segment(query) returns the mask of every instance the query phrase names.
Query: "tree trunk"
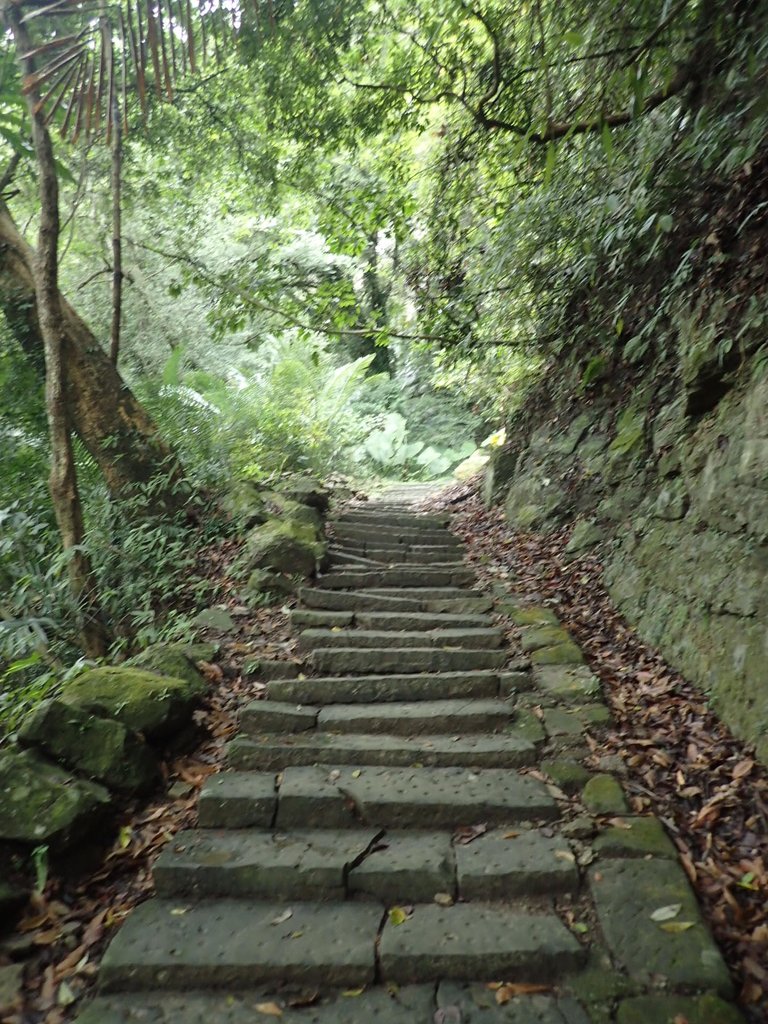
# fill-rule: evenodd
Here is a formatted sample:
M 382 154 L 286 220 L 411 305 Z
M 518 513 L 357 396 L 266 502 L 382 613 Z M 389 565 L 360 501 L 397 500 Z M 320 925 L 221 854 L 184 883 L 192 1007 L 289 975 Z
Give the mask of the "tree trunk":
M 82 614 L 81 637 L 85 651 L 91 658 L 106 655 L 109 640 L 100 613 L 98 595 L 90 560 L 84 548 L 84 528 L 66 399 L 66 384 L 64 375 L 63 314 L 58 286 L 58 249 L 60 226 L 57 176 L 51 139 L 42 113 L 38 89 L 32 85 L 26 92 L 27 105 L 32 127 L 32 139 L 37 165 L 40 202 L 39 238 L 33 276 L 39 325 L 43 341 L 46 376 L 45 395 L 51 447 L 49 484 L 53 507 L 67 564 L 70 587 Z M 15 43 L 18 61 L 23 75 L 32 76 L 35 71 L 31 40 L 18 7 L 13 3 L 5 5 L 5 12 Z
M 142 486 L 155 479 L 150 506 L 158 510 L 172 510 L 184 507 L 190 499 L 181 465 L 159 435 L 155 425 L 120 376 L 110 359 L 88 327 L 64 297 L 60 295 L 63 329 L 61 336 L 66 406 L 70 424 L 100 468 L 110 493 L 117 498 L 138 494 Z M 20 234 L 6 206 L 0 202 L 0 307 L 12 332 L 27 356 L 42 375 L 44 371 L 44 348 L 40 322 L 37 310 L 33 272 L 35 253 Z

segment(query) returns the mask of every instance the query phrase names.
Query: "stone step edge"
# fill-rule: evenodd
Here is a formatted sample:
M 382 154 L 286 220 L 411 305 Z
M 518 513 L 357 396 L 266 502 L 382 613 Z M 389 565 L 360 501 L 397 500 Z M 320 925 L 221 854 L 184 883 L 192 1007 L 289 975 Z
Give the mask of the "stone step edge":
M 510 771 L 534 766 L 539 752 L 545 741 L 543 733 L 533 737 L 525 726 L 508 731 L 471 734 L 456 741 L 455 735 L 429 734 L 413 737 L 388 734 L 354 733 L 337 734 L 308 732 L 299 735 L 261 734 L 235 736 L 226 746 L 226 761 L 229 767 L 237 771 L 282 771 L 289 767 L 334 766 L 356 767 L 409 768 L 419 765 L 426 767 L 454 767 L 480 771 L 490 768 L 504 768 Z M 473 738 L 487 741 L 477 745 L 472 743 Z
M 515 693 L 531 690 L 533 683 L 529 664 L 524 658 L 511 661 L 505 670 L 483 669 L 450 672 L 383 674 L 356 674 L 337 676 L 319 676 L 307 675 L 303 678 L 266 680 L 265 700 L 286 703 L 327 704 L 334 703 L 357 703 L 341 696 L 338 700 L 329 701 L 327 693 L 321 700 L 310 696 L 314 687 L 330 690 L 337 688 L 342 692 L 356 686 L 407 687 L 422 680 L 433 680 L 436 687 L 453 683 L 482 684 L 488 682 L 494 688 L 482 697 L 506 699 Z M 404 694 L 398 693 L 390 698 L 375 697 L 378 702 L 401 701 L 406 699 Z M 433 694 L 423 698 L 411 697 L 411 702 L 436 699 Z M 474 695 L 461 693 L 471 700 Z M 359 703 L 372 703 L 367 698 Z

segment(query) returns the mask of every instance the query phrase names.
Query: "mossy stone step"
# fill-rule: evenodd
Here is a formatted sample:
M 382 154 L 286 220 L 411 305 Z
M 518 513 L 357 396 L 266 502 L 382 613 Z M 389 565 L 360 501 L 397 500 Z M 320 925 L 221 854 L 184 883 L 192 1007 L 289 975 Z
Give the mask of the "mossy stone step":
M 266 698 L 270 700 L 308 704 L 361 703 L 386 702 L 408 700 L 412 701 L 459 698 L 492 698 L 497 696 L 499 689 L 498 673 L 491 671 L 468 671 L 450 673 L 319 677 L 271 680 L 266 683 Z
M 335 704 L 321 709 L 317 717 L 317 729 L 334 733 L 355 733 L 409 735 L 495 732 L 509 724 L 513 715 L 512 705 L 497 699 L 482 700 L 450 699 L 418 702 L 394 702 L 386 704 Z
M 449 612 L 454 614 L 479 613 L 492 609 L 492 598 L 465 589 L 457 588 L 376 589 L 365 591 L 324 590 L 320 588 L 300 588 L 299 595 L 302 604 L 309 609 L 355 612 L 361 610 L 380 611 Z
M 728 970 L 710 934 L 682 867 L 673 860 L 658 858 L 650 860 L 640 859 L 602 860 L 590 873 L 590 887 L 603 934 L 612 957 L 637 983 L 659 985 L 663 982 L 670 987 L 712 991 L 727 997 L 733 992 Z M 680 908 L 669 919 L 656 922 L 651 916 L 654 911 L 666 907 Z
M 355 550 L 343 543 L 328 550 L 334 564 L 353 563 L 357 562 L 370 565 L 428 565 L 433 564 L 441 566 L 450 565 L 461 566 L 463 562 L 461 550 L 453 548 L 433 547 L 402 547 L 398 549 L 371 549 Z
M 375 671 L 383 674 L 388 673 L 451 672 L 499 668 L 504 664 L 507 654 L 504 650 L 422 647 L 402 648 L 391 646 L 375 648 L 348 648 L 338 647 L 316 648 L 309 657 L 313 668 L 320 672 L 328 674 L 346 675 L 358 672 L 368 674 Z
M 418 905 L 407 919 L 396 927 L 389 919 L 385 924 L 380 943 L 380 964 L 382 979 L 398 983 L 437 981 L 447 977 L 453 980 L 470 980 L 483 977 L 493 980 L 504 979 L 532 982 L 551 982 L 583 964 L 585 953 L 579 943 L 554 913 L 529 914 L 514 909 L 470 904 L 457 904 L 447 908 L 434 905 Z
M 348 611 L 296 610 L 291 613 L 291 624 L 296 627 L 326 628 L 353 626 L 367 630 L 412 630 L 479 628 L 493 628 L 493 622 L 488 616 L 479 614 L 457 614 L 441 612 L 401 611 Z
M 513 727 L 504 732 L 491 735 L 432 735 L 421 737 L 407 737 L 350 733 L 342 735 L 317 732 L 283 736 L 264 734 L 251 738 L 241 735 L 235 737 L 228 745 L 227 758 L 229 767 L 244 771 L 279 771 L 288 766 L 305 766 L 319 764 L 337 765 L 341 764 L 407 768 L 419 765 L 432 767 L 517 768 L 533 764 L 543 736 L 531 738 L 526 729 Z
M 363 986 L 373 981 L 375 968 L 375 943 L 382 912 L 380 906 L 370 903 L 293 903 L 289 916 L 283 903 L 248 900 L 220 900 L 181 904 L 176 900 L 153 899 L 133 910 L 106 952 L 99 972 L 102 991 L 141 991 L 199 986 L 215 988 L 244 986 L 266 982 L 299 983 L 318 986 Z
M 386 528 L 382 527 L 370 528 L 366 526 L 338 524 L 333 527 L 334 541 L 340 545 L 356 545 L 396 549 L 410 546 L 419 547 L 443 547 L 461 551 L 465 546 L 461 540 L 447 530 L 413 530 L 395 527 Z
M 356 768 L 344 766 L 330 771 L 324 767 L 288 768 L 283 774 L 279 792 L 276 827 L 351 827 L 361 824 L 385 827 L 449 828 L 481 822 L 489 823 L 527 819 L 551 819 L 557 816 L 557 806 L 544 785 L 537 780 L 508 771 L 495 769 L 474 770 L 461 768 Z
M 377 570 L 333 570 L 320 576 L 321 586 L 325 589 L 415 588 L 458 587 L 471 584 L 475 578 L 473 571 L 469 567 L 444 568 L 434 568 L 427 565 L 422 568 L 408 567 L 394 567 Z
M 459 894 L 463 900 L 506 900 L 516 897 L 553 894 L 578 891 L 579 876 L 574 855 L 566 841 L 558 836 L 545 835 L 536 830 L 510 830 L 502 828 L 482 835 L 469 844 L 457 844 L 455 848 Z
M 280 1018 L 281 1024 L 360 1024 L 361 1019 L 376 1024 L 433 1024 L 435 1009 L 435 985 L 388 987 L 372 987 L 353 997 L 337 992 L 318 993 L 310 1007 L 291 1008 L 291 991 L 276 985 L 260 989 L 142 993 L 99 996 L 77 1018 L 79 1024 L 127 1024 L 131 1022 L 146 1024 L 257 1024 L 258 1018 L 268 1022 L 269 1016 L 256 1011 L 254 1007 L 278 1005 L 282 1012 Z M 552 1021 L 561 1024 L 562 1019 L 552 1017 Z M 300 988 L 294 995 L 301 996 Z
M 498 627 L 483 628 L 447 628 L 419 630 L 400 630 L 334 629 L 312 628 L 303 630 L 298 637 L 298 649 L 303 651 L 334 647 L 347 648 L 381 648 L 394 643 L 399 648 L 460 648 L 477 650 L 498 648 L 503 640 L 503 633 Z
M 418 514 L 403 512 L 388 512 L 382 509 L 372 509 L 368 511 L 348 511 L 331 522 L 335 529 L 338 524 L 357 524 L 372 528 L 389 527 L 399 528 L 403 527 L 413 530 L 432 530 L 447 529 L 450 519 L 447 515 Z
M 353 893 L 391 902 L 400 900 L 431 901 L 437 892 L 455 892 L 456 876 L 451 833 L 391 832 L 380 838 L 380 829 L 295 830 L 289 833 L 248 830 L 200 830 L 183 833 L 166 846 L 153 868 L 157 895 L 163 898 L 196 897 L 255 898 L 276 901 L 310 900 L 315 901 L 342 900 Z

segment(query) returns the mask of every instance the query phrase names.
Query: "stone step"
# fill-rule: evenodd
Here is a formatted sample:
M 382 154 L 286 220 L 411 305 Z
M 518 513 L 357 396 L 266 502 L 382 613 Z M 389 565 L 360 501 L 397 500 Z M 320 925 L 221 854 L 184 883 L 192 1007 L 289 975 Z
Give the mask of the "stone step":
M 582 965 L 586 957 L 586 950 L 553 912 L 537 914 L 523 913 L 507 907 L 460 904 L 453 906 L 417 905 L 410 916 L 396 928 L 389 920 L 385 925 L 379 947 L 380 974 L 383 980 L 398 983 L 437 981 L 448 978 L 454 981 L 479 978 L 536 983 L 552 982 Z M 536 1017 L 518 1018 L 522 1021 L 535 1021 Z M 462 1016 L 454 1019 L 473 1019 Z
M 468 567 L 443 568 L 427 566 L 421 568 L 393 566 L 377 570 L 361 569 L 333 570 L 318 577 L 323 589 L 415 588 L 458 587 L 471 584 L 475 579 L 473 571 Z
M 230 992 L 225 989 L 210 991 L 193 990 L 144 993 L 100 995 L 91 1001 L 77 1017 L 78 1024 L 256 1024 L 269 1021 L 269 1015 L 254 1010 L 256 1006 L 280 1008 L 280 1024 L 359 1024 L 362 1019 L 380 1024 L 433 1024 L 436 1005 L 434 985 L 388 987 L 373 986 L 353 997 L 340 992 L 312 993 L 312 1007 L 301 1006 L 301 989 L 297 997 L 276 984 Z M 566 1020 L 552 1015 L 551 1021 Z M 499 1024 L 495 1016 L 488 1024 Z M 573 1018 L 574 1024 L 583 1023 Z
M 399 648 L 430 648 L 449 649 L 460 648 L 477 650 L 499 648 L 504 638 L 502 630 L 495 627 L 485 628 L 402 630 L 378 630 L 335 628 L 337 629 L 309 628 L 299 633 L 296 646 L 302 651 L 311 651 L 320 648 L 381 648 L 394 643 Z
M 459 538 L 445 531 L 431 533 L 417 532 L 410 536 L 403 536 L 402 532 L 394 532 L 370 531 L 362 529 L 341 529 L 334 532 L 334 543 L 341 547 L 364 553 L 372 550 L 391 551 L 435 549 L 455 552 L 464 550 L 465 545 Z
M 350 648 L 336 647 L 316 648 L 308 658 L 316 671 L 329 675 L 370 674 L 374 672 L 381 674 L 434 673 L 502 668 L 508 653 L 501 649 L 470 649 L 466 648 L 448 649 L 425 647 L 398 648 L 390 646 L 379 648 Z M 392 642 L 397 642 L 394 636 Z
M 409 530 L 402 528 L 390 528 L 337 525 L 332 528 L 333 541 L 340 546 L 355 546 L 379 548 L 395 550 L 411 547 L 434 547 L 457 551 L 464 550 L 465 546 L 463 541 L 446 530 L 433 531 Z
M 387 768 L 345 765 L 338 767 L 289 767 L 280 775 L 276 799 L 277 811 L 273 827 L 283 830 L 293 828 L 347 828 L 359 825 L 373 825 L 385 828 L 451 828 L 483 822 L 489 824 L 539 819 L 553 820 L 558 814 L 557 805 L 542 781 L 501 769 L 474 770 L 457 767 Z M 272 774 L 256 772 L 225 772 L 208 779 L 199 798 L 200 824 L 204 827 L 239 828 L 251 826 L 270 827 L 271 822 L 265 820 L 264 792 L 275 781 Z M 256 807 L 249 806 L 248 791 L 253 790 Z
M 335 568 L 356 567 L 363 567 L 375 569 L 382 565 L 380 561 L 353 553 L 337 547 L 329 547 L 327 551 L 327 563 L 323 563 Z
M 431 734 L 477 733 L 499 731 L 509 724 L 513 715 L 513 708 L 506 701 L 495 699 L 481 700 L 464 698 L 419 702 L 393 702 L 385 704 L 334 704 L 320 709 L 262 700 L 251 701 L 241 712 L 240 731 L 248 737 L 270 732 L 299 732 L 316 728 L 321 731 L 339 734 L 346 733 L 385 734 L 403 736 Z
M 377 903 L 293 903 L 288 916 L 286 904 L 245 899 L 205 901 L 180 905 L 178 900 L 152 899 L 133 910 L 106 951 L 99 973 L 102 991 L 142 991 L 191 987 L 234 988 L 268 982 L 346 987 L 367 985 L 374 980 L 376 939 L 383 912 Z
M 254 1007 L 269 1007 L 268 1011 L 258 1013 L 258 1020 L 267 1020 L 275 1005 L 281 1009 L 281 1024 L 360 1024 L 363 1020 L 383 1024 L 432 1024 L 436 1021 L 463 1021 L 481 1024 L 589 1024 L 589 1019 L 573 998 L 538 994 L 516 996 L 508 1005 L 497 1005 L 486 975 L 485 981 L 411 985 L 375 985 L 363 991 L 314 993 L 311 1009 L 303 1005 L 290 992 L 277 986 L 246 989 L 231 993 L 221 990 L 100 995 L 90 1002 L 77 1017 L 78 1024 L 127 1024 L 132 1021 L 150 1024 L 255 1024 Z M 641 1004 L 630 1018 L 633 1023 L 659 1024 L 659 1016 L 652 1017 L 660 1001 L 668 1005 L 668 996 L 637 997 L 629 1002 Z M 674 996 L 675 1005 L 689 1010 L 684 1016 L 703 1021 L 699 1011 L 704 1002 L 711 1006 L 710 997 L 682 999 Z M 722 1024 L 730 1024 L 741 1019 L 735 1010 L 730 1015 L 726 1004 L 715 1011 Z
M 333 733 L 357 733 L 411 736 L 430 734 L 478 733 L 499 731 L 511 723 L 513 708 L 507 702 L 497 699 L 483 700 L 451 699 L 416 702 L 395 702 L 383 705 L 369 704 L 337 704 L 321 709 L 317 718 L 317 729 Z
M 385 901 L 431 901 L 437 892 L 456 892 L 456 870 L 451 833 L 391 832 L 376 829 L 314 830 L 282 833 L 248 830 L 201 830 L 185 832 L 168 844 L 153 867 L 156 892 L 162 898 L 194 897 L 199 898 L 221 897 L 267 899 L 271 901 L 338 901 L 357 894 Z
M 375 898 L 387 903 L 429 901 L 440 891 L 467 900 L 503 899 L 577 891 L 579 879 L 574 856 L 565 840 L 529 829 L 518 833 L 512 842 L 503 831 L 491 830 L 467 845 L 455 844 L 450 832 L 388 831 L 373 829 L 323 829 L 280 832 L 253 830 L 191 830 L 178 834 L 165 848 L 152 868 L 156 893 L 161 898 L 193 897 L 197 899 L 215 897 L 268 899 L 272 901 L 317 900 L 341 900 L 353 895 Z
M 341 611 L 374 610 L 388 611 L 407 610 L 428 612 L 477 613 L 489 610 L 494 605 L 491 598 L 466 589 L 454 588 L 381 589 L 366 591 L 346 591 L 304 587 L 299 590 L 300 601 L 308 608 Z
M 498 673 L 486 671 L 449 673 L 353 676 L 271 680 L 266 683 L 266 698 L 271 700 L 301 704 L 363 703 L 461 698 L 493 698 L 499 694 Z
M 429 767 L 518 768 L 534 764 L 543 737 L 533 740 L 522 726 L 518 731 L 514 725 L 502 733 L 461 736 L 454 734 L 413 737 L 384 734 L 375 735 L 350 733 L 336 735 L 319 732 L 309 732 L 281 736 L 267 733 L 251 738 L 239 734 L 227 746 L 227 760 L 230 767 L 239 771 L 279 771 L 287 767 L 322 764 L 337 765 L 341 764 L 407 768 L 422 765 Z M 270 819 L 265 810 L 262 821 L 269 825 Z
M 413 530 L 434 530 L 447 529 L 450 521 L 450 516 L 442 514 L 430 515 L 430 514 L 388 511 L 382 508 L 374 509 L 366 510 L 351 510 L 344 513 L 332 522 L 335 528 L 337 524 L 360 524 L 372 528 L 403 527 Z
M 462 553 L 453 549 L 431 548 L 420 550 L 413 548 L 403 548 L 398 550 L 370 551 L 365 554 L 361 554 L 344 546 L 334 546 L 329 549 L 328 554 L 332 565 L 393 566 L 407 566 L 428 565 L 434 567 L 463 566 Z
M 295 627 L 327 628 L 353 626 L 368 630 L 424 630 L 446 628 L 493 628 L 493 623 L 489 616 L 474 614 L 460 614 L 405 611 L 378 612 L 362 611 L 354 612 L 318 610 L 293 610 L 290 615 L 291 624 Z

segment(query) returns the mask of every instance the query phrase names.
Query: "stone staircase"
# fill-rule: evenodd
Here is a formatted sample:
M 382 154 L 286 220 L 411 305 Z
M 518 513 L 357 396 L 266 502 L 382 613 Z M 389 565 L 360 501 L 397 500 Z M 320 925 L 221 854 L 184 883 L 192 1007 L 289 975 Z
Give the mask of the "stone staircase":
M 333 524 L 332 565 L 292 615 L 306 667 L 298 677 L 269 680 L 265 697 L 243 710 L 240 735 L 229 746 L 229 770 L 209 779 L 199 798 L 199 828 L 176 836 L 155 864 L 156 897 L 131 913 L 105 954 L 99 976 L 100 994 L 79 1016 L 80 1024 L 249 1024 L 273 1016 L 292 1024 L 503 1022 L 510 1024 L 660 1024 L 683 1016 L 691 1024 L 732 1024 L 742 1019 L 731 1004 L 729 975 L 707 931 L 672 846 L 657 819 L 631 817 L 618 782 L 606 775 L 590 776 L 580 764 L 584 730 L 608 720 L 597 685 L 568 636 L 546 610 L 520 609 L 513 601 L 534 665 L 511 657 L 493 617 L 494 599 L 477 591 L 446 516 L 416 514 L 407 491 L 347 512 Z M 662 906 L 683 926 L 664 930 L 651 915 Z

